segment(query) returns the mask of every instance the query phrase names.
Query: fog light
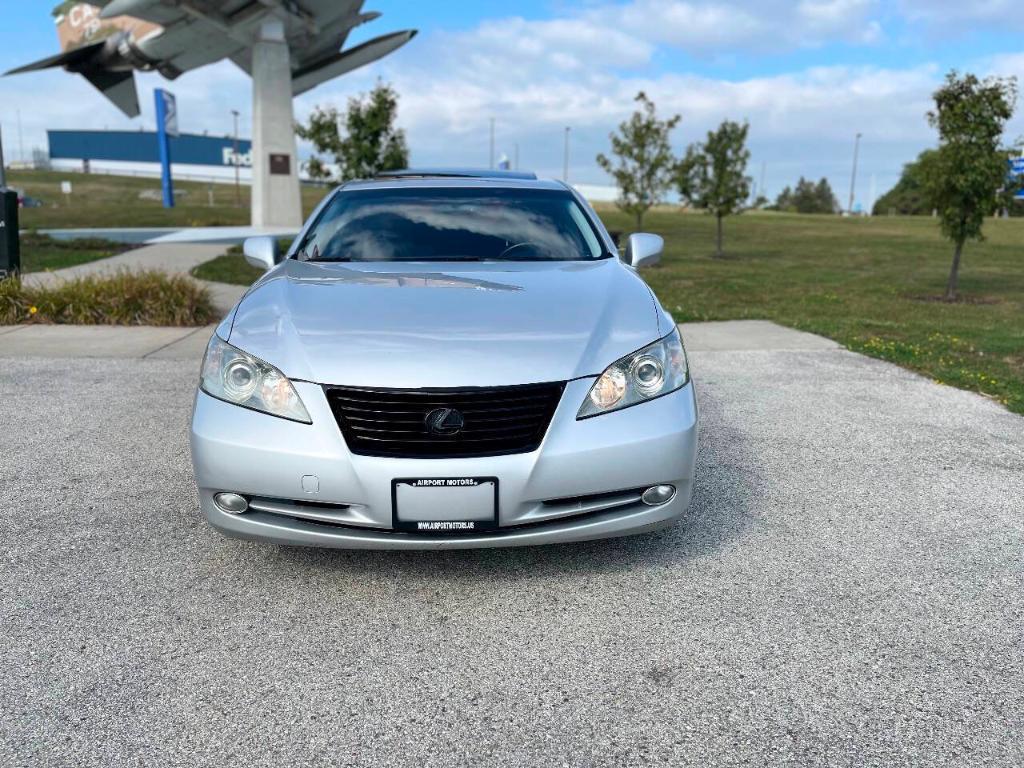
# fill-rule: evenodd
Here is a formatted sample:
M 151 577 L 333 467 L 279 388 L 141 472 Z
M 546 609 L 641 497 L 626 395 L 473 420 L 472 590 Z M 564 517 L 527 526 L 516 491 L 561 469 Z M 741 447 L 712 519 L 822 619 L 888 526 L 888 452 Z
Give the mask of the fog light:
M 224 512 L 235 515 L 244 513 L 248 507 L 248 503 L 245 498 L 238 494 L 234 493 L 216 493 L 213 498 L 216 505 Z
M 642 500 L 646 505 L 653 506 L 658 506 L 669 502 L 674 498 L 676 491 L 675 487 L 671 485 L 657 485 L 649 488 L 642 494 Z

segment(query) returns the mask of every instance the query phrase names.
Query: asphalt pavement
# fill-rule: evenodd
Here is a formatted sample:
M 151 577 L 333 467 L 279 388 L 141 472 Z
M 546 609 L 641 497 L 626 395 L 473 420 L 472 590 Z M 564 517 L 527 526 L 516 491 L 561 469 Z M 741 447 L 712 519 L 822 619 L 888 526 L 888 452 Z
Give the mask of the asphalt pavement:
M 697 490 L 688 524 L 637 538 L 543 548 L 432 553 L 351 553 L 268 546 L 222 539 L 200 519 L 188 458 L 187 427 L 198 361 L 187 359 L 0 358 L 0 766 L 16 766 L 649 765 L 1020 766 L 1024 753 L 1024 420 L 979 396 L 941 386 L 890 365 L 785 334 L 771 343 L 736 343 L 710 326 L 704 342 L 689 345 L 704 419 Z

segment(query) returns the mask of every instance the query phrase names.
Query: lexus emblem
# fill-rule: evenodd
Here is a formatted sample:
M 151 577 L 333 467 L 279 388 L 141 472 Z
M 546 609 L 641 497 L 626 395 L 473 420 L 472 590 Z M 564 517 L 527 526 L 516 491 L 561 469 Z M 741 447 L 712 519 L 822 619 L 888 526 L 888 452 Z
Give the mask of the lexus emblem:
M 425 418 L 425 425 L 430 433 L 437 436 L 453 436 L 461 432 L 465 425 L 464 415 L 457 410 L 450 408 L 438 408 L 428 413 Z

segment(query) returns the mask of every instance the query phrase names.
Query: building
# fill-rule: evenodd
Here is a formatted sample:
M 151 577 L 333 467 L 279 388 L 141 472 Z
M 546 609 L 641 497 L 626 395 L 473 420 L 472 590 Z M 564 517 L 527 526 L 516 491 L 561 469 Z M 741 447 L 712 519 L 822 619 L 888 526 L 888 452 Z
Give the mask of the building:
M 47 132 L 51 167 L 55 169 L 160 177 L 160 161 L 157 133 L 147 131 L 102 131 L 52 130 Z M 184 133 L 170 139 L 172 169 L 174 178 L 216 182 L 234 182 L 237 173 L 242 183 L 251 184 L 252 144 L 249 140 Z

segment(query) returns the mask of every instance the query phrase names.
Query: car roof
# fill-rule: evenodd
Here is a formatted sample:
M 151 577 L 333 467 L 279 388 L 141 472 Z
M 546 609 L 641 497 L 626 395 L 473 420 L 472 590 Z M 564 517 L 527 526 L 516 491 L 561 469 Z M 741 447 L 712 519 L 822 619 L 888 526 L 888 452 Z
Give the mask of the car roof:
M 346 191 L 360 190 L 405 188 L 507 188 L 551 190 L 566 191 L 567 187 L 560 181 L 545 179 L 538 179 L 535 173 L 484 169 L 465 169 L 432 168 L 428 169 L 406 169 L 382 173 L 373 179 L 350 181 L 341 186 Z
M 417 178 L 443 177 L 462 178 L 481 178 L 504 179 L 537 180 L 536 173 L 525 171 L 515 171 L 504 169 L 445 168 L 408 168 L 398 170 L 384 171 L 377 174 L 375 178 L 379 179 L 412 177 Z

